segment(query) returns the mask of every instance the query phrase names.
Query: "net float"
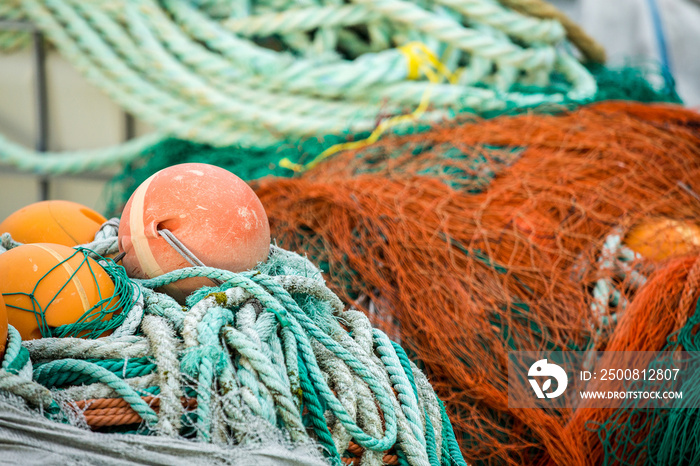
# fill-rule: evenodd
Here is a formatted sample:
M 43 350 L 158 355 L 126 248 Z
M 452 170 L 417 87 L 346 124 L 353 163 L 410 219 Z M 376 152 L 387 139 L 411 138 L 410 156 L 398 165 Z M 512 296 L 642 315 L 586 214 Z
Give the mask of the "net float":
M 60 244 L 66 246 L 74 246 L 88 243 L 94 240 L 95 235 L 106 220 L 102 215 L 90 208 L 75 202 L 60 200 L 49 200 L 31 204 L 20 209 L 8 216 L 0 225 L 0 234 L 8 231 L 14 240 L 23 243 L 47 243 Z
M 19 246 L 0 254 L 0 291 L 7 309 L 7 321 L 18 330 L 23 340 L 36 339 L 46 336 L 63 336 L 53 332 L 57 327 L 78 322 L 89 322 L 95 319 L 106 320 L 116 311 L 115 306 L 119 298 L 114 295 L 115 287 L 111 278 L 99 264 L 79 251 L 63 245 L 46 243 L 35 243 Z
M 180 268 L 202 265 L 237 272 L 248 270 L 268 257 L 270 242 L 270 229 L 265 209 L 255 193 L 242 179 L 222 168 L 202 163 L 185 163 L 166 168 L 154 174 L 140 185 L 129 199 L 123 211 L 118 234 L 119 251 L 125 254 L 121 262 L 131 278 L 153 278 Z M 193 291 L 203 286 L 212 286 L 214 282 L 205 278 L 188 278 L 166 286 L 163 290 L 181 302 Z
M 664 260 L 670 257 L 685 255 L 700 247 L 700 227 L 693 222 L 677 220 L 668 218 L 655 218 L 644 220 L 631 229 L 625 239 L 625 245 L 645 258 L 656 261 Z

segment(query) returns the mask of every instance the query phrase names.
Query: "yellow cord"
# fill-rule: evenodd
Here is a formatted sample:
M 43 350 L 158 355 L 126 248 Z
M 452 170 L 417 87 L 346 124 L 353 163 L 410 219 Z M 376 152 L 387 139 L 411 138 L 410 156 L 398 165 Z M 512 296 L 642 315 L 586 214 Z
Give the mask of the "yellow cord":
M 419 119 L 427 110 L 430 100 L 431 87 L 427 87 L 417 108 L 409 114 L 396 116 L 381 122 L 365 140 L 342 143 L 334 145 L 325 150 L 310 162 L 304 165 L 291 162 L 288 158 L 284 158 L 279 162 L 279 166 L 298 172 L 303 172 L 314 167 L 327 158 L 341 151 L 362 148 L 375 143 L 386 130 L 410 121 Z M 450 71 L 444 63 L 422 42 L 411 42 L 397 49 L 406 56 L 408 72 L 407 77 L 414 80 L 419 79 L 422 73 L 432 84 L 440 83 L 444 79 L 453 84 L 457 83 L 458 75 Z

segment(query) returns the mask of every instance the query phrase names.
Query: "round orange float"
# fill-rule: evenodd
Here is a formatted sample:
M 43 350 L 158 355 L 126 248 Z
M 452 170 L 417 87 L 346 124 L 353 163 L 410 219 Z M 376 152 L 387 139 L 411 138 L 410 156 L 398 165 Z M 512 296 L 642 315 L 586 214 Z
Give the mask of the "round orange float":
M 645 258 L 657 261 L 670 257 L 684 255 L 700 247 L 700 227 L 694 223 L 666 218 L 656 218 L 643 221 L 633 228 L 625 239 L 625 245 Z
M 14 240 L 23 243 L 53 243 L 68 246 L 75 246 L 93 241 L 96 233 L 106 220 L 102 215 L 87 207 L 75 202 L 60 200 L 52 200 L 34 203 L 18 210 L 5 219 L 0 225 L 0 233 L 9 232 Z
M 4 300 L 0 294 L 0 362 L 2 362 L 6 346 L 8 333 L 8 323 L 6 310 L 6 306 Z
M 96 314 L 113 306 L 119 298 L 113 297 L 115 288 L 111 278 L 98 263 L 72 248 L 63 245 L 44 243 L 36 243 L 19 246 L 0 255 L 0 292 L 7 307 L 7 321 L 18 330 L 24 340 L 42 338 L 41 324 L 42 314 L 46 324 L 45 331 L 63 325 L 75 323 L 87 312 L 104 300 L 100 306 L 94 310 Z M 93 320 L 98 314 L 86 320 Z M 103 319 L 110 318 L 108 313 Z
M 122 263 L 131 278 L 153 278 L 168 272 L 193 265 L 164 238 L 162 231 L 167 230 L 189 250 L 203 265 L 238 272 L 247 270 L 266 259 L 269 252 L 270 234 L 267 216 L 261 203 L 254 191 L 242 180 L 231 172 L 212 165 L 197 163 L 187 163 L 166 168 L 156 173 L 139 186 L 125 206 L 119 227 L 119 250 L 125 253 Z M 191 278 L 165 287 L 165 291 L 182 302 L 187 294 L 198 288 L 213 283 L 207 279 Z

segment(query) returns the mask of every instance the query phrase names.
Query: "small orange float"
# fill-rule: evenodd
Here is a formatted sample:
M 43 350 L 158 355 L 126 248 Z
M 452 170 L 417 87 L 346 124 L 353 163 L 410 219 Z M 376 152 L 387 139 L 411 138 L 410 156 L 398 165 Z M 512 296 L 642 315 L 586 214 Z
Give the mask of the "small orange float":
M 14 240 L 23 243 L 51 243 L 72 246 L 88 243 L 94 240 L 94 236 L 106 219 L 97 212 L 81 204 L 69 201 L 59 200 L 49 200 L 35 203 L 22 208 L 7 217 L 0 225 L 0 233 L 9 232 Z
M 674 256 L 679 256 L 687 254 L 700 247 L 700 227 L 694 223 L 687 221 L 682 221 L 666 218 L 655 218 L 642 221 L 629 232 L 624 242 L 629 248 L 648 259 L 658 261 Z
M 42 338 L 42 314 L 44 322 L 44 336 L 52 329 L 63 325 L 75 323 L 87 312 L 99 305 L 94 311 L 95 315 L 85 320 L 90 321 L 98 317 L 102 310 L 113 306 L 119 298 L 114 295 L 115 286 L 111 278 L 97 262 L 72 248 L 63 245 L 44 243 L 36 243 L 19 246 L 0 255 L 0 291 L 7 307 L 7 321 L 17 329 L 24 340 Z

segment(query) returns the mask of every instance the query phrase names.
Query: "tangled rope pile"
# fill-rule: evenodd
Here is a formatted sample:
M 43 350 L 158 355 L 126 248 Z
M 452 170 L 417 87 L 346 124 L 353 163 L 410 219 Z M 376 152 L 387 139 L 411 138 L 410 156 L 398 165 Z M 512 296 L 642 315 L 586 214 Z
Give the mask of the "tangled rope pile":
M 430 101 L 430 108 L 419 117 L 428 122 L 452 117 L 463 109 L 479 113 L 516 107 L 523 108 L 549 103 L 584 102 L 595 97 L 596 79 L 568 52 L 560 47 L 568 33 L 559 21 L 562 16 L 540 6 L 542 2 L 509 1 L 507 6 L 494 0 L 449 0 L 419 1 L 397 0 L 312 1 L 297 3 L 264 0 L 205 2 L 198 7 L 188 2 L 147 0 L 98 3 L 69 0 L 26 0 L 6 2 L 0 9 L 0 16 L 30 19 L 86 78 L 126 110 L 155 127 L 159 133 L 109 150 L 36 159 L 31 152 L 0 138 L 0 159 L 25 169 L 49 172 L 88 170 L 131 160 L 154 141 L 169 136 L 220 146 L 266 147 L 297 138 L 371 131 L 379 119 L 412 111 L 422 101 Z M 602 61 L 600 49 L 579 30 L 567 22 L 571 35 L 587 57 Z M 10 36 L 0 36 L 0 46 L 13 47 L 17 43 Z M 545 17 L 530 16 L 531 11 Z
M 448 465 L 464 464 L 447 415 L 425 376 L 408 358 L 402 348 L 377 329 L 373 330 L 364 314 L 354 310 L 345 311 L 343 303 L 325 286 L 320 273 L 307 259 L 273 246 L 268 260 L 253 271 L 239 274 L 205 267 L 178 270 L 150 280 L 134 281 L 138 294 L 135 304 L 125 311 L 123 322 L 110 336 L 98 339 L 46 338 L 22 342 L 18 333 L 12 326 L 0 376 L 0 389 L 17 395 L 55 420 L 87 425 L 94 429 L 190 438 L 221 444 L 240 445 L 279 429 L 294 444 L 316 440 L 332 463 Z M 202 288 L 189 298 L 187 309 L 154 289 L 188 277 L 207 277 L 222 284 L 214 288 Z M 104 252 L 112 249 L 117 238 L 114 219 L 98 233 L 96 243 Z M 6 234 L 2 245 L 16 246 Z

